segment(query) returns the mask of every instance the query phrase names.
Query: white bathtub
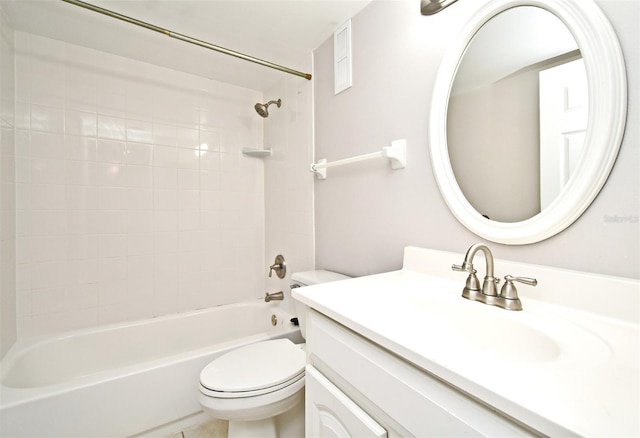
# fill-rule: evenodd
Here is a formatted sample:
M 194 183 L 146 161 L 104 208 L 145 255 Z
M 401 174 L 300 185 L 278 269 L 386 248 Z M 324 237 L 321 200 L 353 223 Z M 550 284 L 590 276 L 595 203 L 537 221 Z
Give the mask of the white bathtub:
M 299 329 L 290 323 L 291 316 L 274 303 L 254 301 L 92 329 L 17 344 L 2 361 L 0 392 L 0 437 L 46 437 L 57 436 L 107 437 L 135 435 L 197 413 L 201 410 L 197 400 L 199 374 L 203 367 L 216 357 L 233 348 L 267 339 L 287 337 L 296 342 L 302 342 Z M 278 321 L 272 326 L 272 314 Z

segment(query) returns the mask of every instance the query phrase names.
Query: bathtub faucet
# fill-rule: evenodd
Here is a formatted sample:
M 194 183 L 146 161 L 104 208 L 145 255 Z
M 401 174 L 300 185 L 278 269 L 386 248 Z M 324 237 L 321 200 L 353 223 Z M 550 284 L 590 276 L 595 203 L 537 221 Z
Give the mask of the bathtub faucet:
M 267 302 L 274 301 L 279 301 L 284 299 L 284 293 L 281 291 L 273 293 L 266 293 L 265 296 L 264 301 Z

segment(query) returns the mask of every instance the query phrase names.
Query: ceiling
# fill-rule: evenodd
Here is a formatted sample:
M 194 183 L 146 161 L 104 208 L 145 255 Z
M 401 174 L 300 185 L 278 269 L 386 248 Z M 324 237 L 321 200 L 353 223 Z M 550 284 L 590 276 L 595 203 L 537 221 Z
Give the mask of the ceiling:
M 371 0 L 86 0 L 92 4 L 182 34 L 277 64 L 311 74 L 311 52 L 333 34 L 335 29 L 366 6 Z M 15 29 L 198 75 L 265 92 L 286 74 L 275 70 L 173 39 L 161 34 L 58 0 L 0 0 L 2 6 Z

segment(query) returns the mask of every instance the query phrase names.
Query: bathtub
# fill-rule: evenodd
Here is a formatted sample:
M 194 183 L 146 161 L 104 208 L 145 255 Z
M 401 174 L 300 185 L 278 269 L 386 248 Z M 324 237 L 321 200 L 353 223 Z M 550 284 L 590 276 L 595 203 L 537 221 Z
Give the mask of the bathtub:
M 89 329 L 16 344 L 1 363 L 0 386 L 0 437 L 41 437 L 45 436 L 120 437 L 135 435 L 196 414 L 201 410 L 197 401 L 199 373 L 211 360 L 232 349 L 262 340 L 286 337 L 297 343 L 303 341 L 298 328 L 290 323 L 291 316 L 276 303 L 253 301 L 185 313 Z

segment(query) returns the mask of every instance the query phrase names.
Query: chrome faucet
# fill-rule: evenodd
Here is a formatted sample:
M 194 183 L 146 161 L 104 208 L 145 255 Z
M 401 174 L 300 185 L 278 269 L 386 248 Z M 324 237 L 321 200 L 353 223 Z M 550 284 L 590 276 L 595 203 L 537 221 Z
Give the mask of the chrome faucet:
M 265 302 L 276 301 L 280 301 L 284 299 L 284 293 L 281 291 L 273 293 L 266 293 L 264 299 Z
M 533 278 L 523 277 L 514 277 L 510 275 L 505 276 L 505 283 L 502 287 L 499 295 L 497 291 L 497 285 L 500 281 L 494 277 L 494 260 L 491 251 L 486 245 L 478 243 L 471 246 L 466 253 L 464 261 L 462 265 L 452 265 L 453 271 L 461 271 L 469 273 L 462 295 L 465 298 L 487 304 L 497 306 L 509 310 L 522 310 L 522 305 L 513 282 L 515 281 L 533 286 L 537 286 L 537 280 Z M 486 273 L 483 284 L 482 290 L 472 262 L 476 253 L 480 250 L 484 252 L 486 264 Z

